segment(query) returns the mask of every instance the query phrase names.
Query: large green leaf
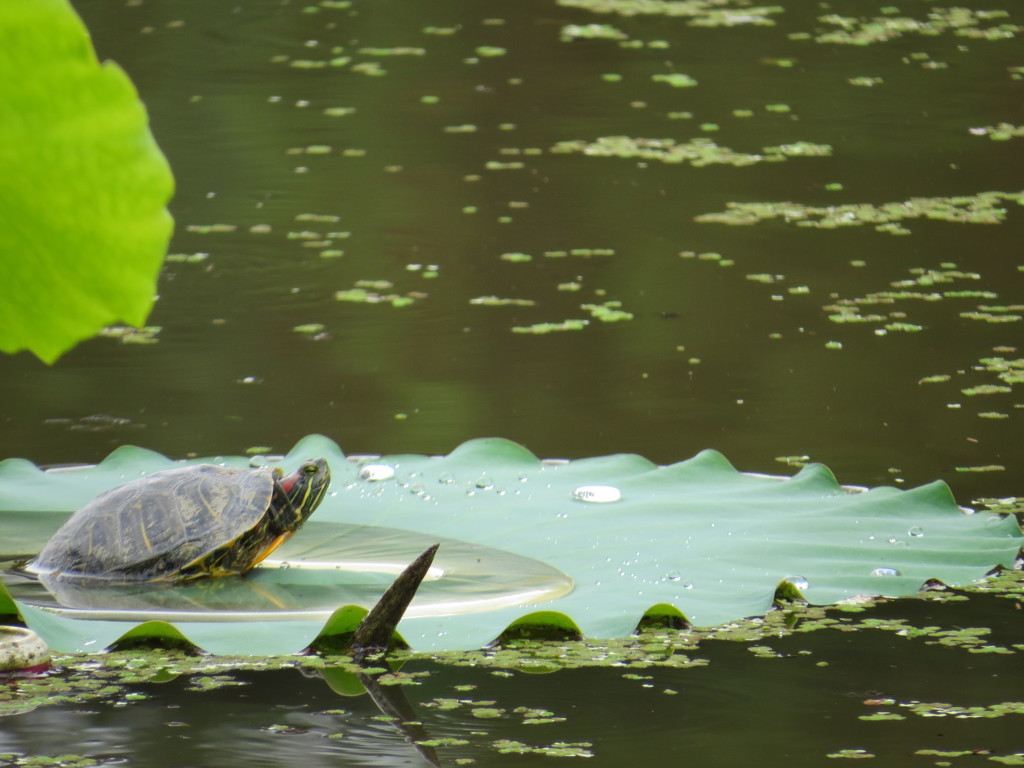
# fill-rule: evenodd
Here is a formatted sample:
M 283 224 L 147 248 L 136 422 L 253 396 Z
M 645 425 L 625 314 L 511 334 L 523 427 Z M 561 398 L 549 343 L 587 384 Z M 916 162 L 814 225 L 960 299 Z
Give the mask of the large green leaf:
M 398 630 L 416 650 L 480 647 L 520 620 L 578 630 L 592 637 L 618 637 L 630 634 L 645 613 L 680 614 L 699 626 L 715 625 L 768 610 L 780 584 L 819 604 L 864 594 L 911 595 L 931 578 L 953 585 L 972 583 L 998 564 L 1010 567 L 1024 540 L 1013 518 L 963 512 L 940 481 L 908 491 L 884 487 L 855 493 L 840 487 L 825 466 L 813 465 L 786 479 L 744 475 L 713 450 L 663 468 L 633 454 L 543 463 L 523 447 L 502 439 L 473 439 L 443 458 L 407 455 L 349 461 L 327 437 L 304 437 L 281 462 L 288 469 L 310 456 L 324 456 L 332 465 L 333 488 L 308 526 L 288 543 L 277 559 L 247 577 L 167 588 L 145 585 L 97 597 L 97 590 L 63 598 L 63 609 L 23 584 L 11 586 L 22 617 L 56 649 L 101 649 L 144 620 L 165 619 L 202 648 L 221 653 L 288 653 L 307 646 L 332 615 L 349 629 L 379 596 L 396 573 L 429 543 L 442 542 L 434 567 Z M 0 537 L 7 555 L 35 553 L 69 512 L 106 488 L 173 464 L 167 457 L 125 446 L 94 468 L 48 473 L 19 458 L 0 462 Z M 215 460 L 245 467 L 248 458 L 219 458 Z
M 66 0 L 33 0 L 0 3 L 0 301 L 0 351 L 11 353 L 27 348 L 48 363 L 105 325 L 120 320 L 136 326 L 144 324 L 154 301 L 156 279 L 173 226 L 165 207 L 174 187 L 169 167 L 149 132 L 146 112 L 126 74 L 114 62 L 99 63 L 85 27 Z

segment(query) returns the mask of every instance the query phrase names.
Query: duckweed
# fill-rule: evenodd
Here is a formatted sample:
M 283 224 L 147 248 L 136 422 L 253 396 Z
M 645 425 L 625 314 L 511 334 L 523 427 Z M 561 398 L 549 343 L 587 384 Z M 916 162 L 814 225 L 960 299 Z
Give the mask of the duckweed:
M 597 39 L 626 40 L 629 36 L 620 30 L 610 25 L 600 24 L 589 24 L 587 25 L 567 25 L 562 27 L 559 38 L 563 41 L 570 41 L 580 39 Z
M 500 298 L 496 296 L 484 296 L 470 299 L 469 303 L 474 305 L 491 306 L 535 306 L 537 302 L 533 300 L 512 298 Z
M 162 330 L 162 326 L 145 326 L 138 328 L 127 326 L 110 326 L 99 329 L 98 336 L 117 339 L 122 344 L 150 345 L 159 342 L 158 335 Z
M 770 203 L 727 203 L 727 211 L 698 215 L 695 220 L 702 223 L 720 223 L 732 225 L 752 225 L 762 221 L 779 219 L 797 226 L 830 229 L 851 226 L 874 225 L 877 230 L 898 234 L 908 231 L 885 226 L 911 219 L 927 219 L 959 223 L 984 224 L 997 224 L 1005 221 L 1007 210 L 999 204 L 1006 202 L 1024 204 L 1024 193 L 985 192 L 970 196 L 921 198 L 912 198 L 904 202 L 888 203 L 877 206 L 870 204 L 849 204 L 833 206 L 808 206 L 792 202 Z
M 968 396 L 985 395 L 1004 393 L 1008 393 L 1013 390 L 1008 386 L 990 385 L 980 385 L 973 387 L 967 388 L 960 390 L 963 394 Z
M 500 739 L 493 742 L 493 746 L 500 754 L 534 754 L 552 757 L 592 757 L 594 753 L 589 748 L 593 746 L 590 742 L 583 742 L 572 743 L 564 742 L 556 742 L 549 746 L 530 746 L 518 741 L 506 739 Z
M 718 164 L 737 166 L 748 166 L 763 162 L 779 162 L 791 157 L 826 157 L 831 155 L 832 146 L 803 142 L 765 147 L 757 154 L 736 152 L 731 148 L 720 146 L 710 139 L 702 137 L 679 143 L 672 139 L 633 138 L 624 136 L 608 136 L 599 138 L 592 142 L 577 140 L 558 141 L 549 151 L 553 153 L 562 154 L 580 153 L 589 156 L 631 158 L 660 161 L 669 164 L 687 164 L 696 167 Z M 697 221 L 710 220 L 705 217 L 697 217 Z M 731 203 L 730 206 L 743 205 Z
M 722 3 L 715 0 L 557 0 L 560 6 L 584 9 L 596 13 L 613 13 L 626 17 L 641 15 L 653 15 L 688 18 L 687 25 L 707 27 L 730 27 L 747 25 L 770 26 L 775 23 L 769 16 L 784 12 L 782 6 L 753 6 L 737 9 L 721 8 Z
M 835 14 L 819 17 L 818 21 L 832 25 L 837 29 L 814 36 L 814 40 L 819 43 L 856 45 L 861 46 L 887 42 L 909 35 L 935 37 L 946 33 L 977 40 L 1003 40 L 1014 36 L 1023 28 L 1009 23 L 1000 23 L 984 26 L 984 22 L 995 21 L 1007 18 L 1009 14 L 1004 11 L 976 11 L 960 7 L 948 8 L 930 8 L 927 19 L 923 20 L 902 16 L 878 17 L 867 19 L 840 16 Z
M 416 300 L 425 296 L 424 294 L 418 294 L 410 293 L 405 295 L 393 294 L 383 294 L 360 287 L 335 292 L 335 299 L 339 301 L 357 303 L 366 303 L 370 304 L 387 303 L 395 307 L 403 307 L 413 304 Z
M 569 319 L 564 321 L 555 323 L 548 322 L 535 324 L 528 326 L 516 326 L 512 328 L 512 332 L 523 334 L 534 334 L 541 335 L 555 332 L 583 330 L 589 323 L 589 320 L 579 319 Z
M 669 74 L 658 74 L 652 75 L 651 79 L 655 82 L 663 82 L 675 88 L 693 87 L 699 84 L 695 79 L 688 75 L 680 73 L 671 73 Z
M 581 308 L 587 310 L 593 318 L 597 319 L 603 322 L 615 322 L 623 320 L 631 320 L 634 316 L 632 313 L 621 310 L 622 301 L 609 301 L 602 304 L 582 304 Z

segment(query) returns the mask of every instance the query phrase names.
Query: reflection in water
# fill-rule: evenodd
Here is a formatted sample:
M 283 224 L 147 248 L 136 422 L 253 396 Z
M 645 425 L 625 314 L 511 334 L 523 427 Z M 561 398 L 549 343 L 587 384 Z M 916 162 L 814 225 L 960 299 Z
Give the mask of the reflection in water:
M 305 526 L 303 539 L 294 538 L 279 551 L 283 559 L 264 563 L 246 576 L 198 580 L 177 584 L 148 583 L 114 584 L 100 580 L 67 580 L 42 578 L 37 582 L 17 578 L 9 586 L 12 596 L 28 604 L 73 617 L 136 620 L 158 618 L 169 621 L 201 621 L 216 613 L 216 620 L 327 619 L 336 608 L 348 604 L 371 608 L 394 579 L 435 537 L 393 529 L 311 521 Z M 445 538 L 434 562 L 406 616 L 411 617 L 470 613 L 541 602 L 566 595 L 573 589 L 570 577 L 541 562 L 511 553 Z

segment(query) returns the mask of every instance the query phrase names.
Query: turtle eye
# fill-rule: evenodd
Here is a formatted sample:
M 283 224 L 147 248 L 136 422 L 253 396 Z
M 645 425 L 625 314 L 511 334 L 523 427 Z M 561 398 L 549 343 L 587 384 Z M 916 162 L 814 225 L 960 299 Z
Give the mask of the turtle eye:
M 317 464 L 311 462 L 306 464 L 302 468 L 303 473 L 310 475 L 316 474 L 319 470 Z

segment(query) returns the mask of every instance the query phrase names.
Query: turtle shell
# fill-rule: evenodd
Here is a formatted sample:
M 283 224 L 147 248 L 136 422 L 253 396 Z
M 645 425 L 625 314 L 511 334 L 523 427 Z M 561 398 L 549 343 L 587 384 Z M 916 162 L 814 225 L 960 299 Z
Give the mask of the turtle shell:
M 205 572 L 204 562 L 217 552 L 231 547 L 243 537 L 248 540 L 266 533 L 268 508 L 272 499 L 273 479 L 270 469 L 248 470 L 205 464 L 157 472 L 107 491 L 74 513 L 48 542 L 31 566 L 32 570 L 52 576 L 100 577 L 124 580 L 176 579 Z

